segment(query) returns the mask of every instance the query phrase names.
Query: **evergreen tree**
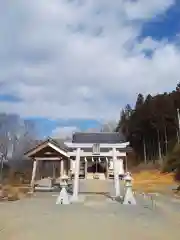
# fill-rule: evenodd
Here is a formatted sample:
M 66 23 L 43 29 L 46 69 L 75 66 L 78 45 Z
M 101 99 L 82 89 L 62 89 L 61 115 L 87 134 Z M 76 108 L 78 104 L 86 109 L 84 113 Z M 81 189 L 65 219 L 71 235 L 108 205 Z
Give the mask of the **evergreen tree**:
M 144 96 L 140 93 L 139 93 L 136 101 L 135 108 L 136 109 L 137 109 L 143 105 L 144 103 Z
M 176 87 L 176 91 L 180 92 L 180 82 L 179 82 Z
M 129 104 L 127 104 L 121 113 L 120 119 L 116 130 L 119 131 L 120 128 L 124 134 L 138 156 L 144 161 L 144 153 L 143 144 L 147 145 L 146 146 L 146 153 L 148 161 L 153 161 L 158 159 L 161 155 L 164 156 L 173 149 L 174 145 L 177 141 L 178 126 L 177 115 L 177 108 L 180 108 L 180 82 L 177 86 L 176 90 L 169 93 L 158 94 L 155 96 L 151 96 L 149 93 L 145 99 L 144 98 L 143 94 L 139 93 L 133 110 Z

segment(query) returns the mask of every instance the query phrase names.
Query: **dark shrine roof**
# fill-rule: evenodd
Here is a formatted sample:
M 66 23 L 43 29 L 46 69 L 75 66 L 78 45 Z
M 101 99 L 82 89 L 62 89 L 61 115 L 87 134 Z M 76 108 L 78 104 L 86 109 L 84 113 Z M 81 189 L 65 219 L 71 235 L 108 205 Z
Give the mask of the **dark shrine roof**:
M 64 142 L 64 140 L 56 138 L 49 138 L 48 141 L 56 145 L 62 149 L 66 151 L 68 151 L 69 150 L 67 146 Z
M 126 140 L 122 133 L 118 132 L 98 132 L 88 133 L 76 132 L 78 133 L 74 133 L 72 139 L 72 143 L 81 143 L 79 144 L 88 143 L 94 144 L 96 143 L 101 144 L 105 143 L 110 144 L 114 144 L 126 142 Z M 26 155 L 30 152 L 32 151 L 42 144 L 50 142 L 60 148 L 66 152 L 67 152 L 73 149 L 70 148 L 65 144 L 63 139 L 54 138 L 50 138 L 50 136 L 47 140 L 43 141 L 36 141 L 25 154 Z M 126 150 L 128 152 L 132 150 L 127 147 Z
M 101 143 L 114 144 L 119 143 L 126 142 L 126 140 L 122 133 L 116 132 L 108 132 L 86 133 L 78 132 L 73 134 L 72 142 L 75 143 Z
M 67 147 L 62 139 L 53 139 L 49 137 L 44 141 L 40 140 L 39 141 L 35 141 L 33 148 L 31 145 L 31 148 L 24 153 L 24 155 L 26 155 L 30 152 L 34 150 L 39 146 L 42 144 L 50 142 L 48 143 L 51 143 L 60 148 L 66 152 L 70 149 Z

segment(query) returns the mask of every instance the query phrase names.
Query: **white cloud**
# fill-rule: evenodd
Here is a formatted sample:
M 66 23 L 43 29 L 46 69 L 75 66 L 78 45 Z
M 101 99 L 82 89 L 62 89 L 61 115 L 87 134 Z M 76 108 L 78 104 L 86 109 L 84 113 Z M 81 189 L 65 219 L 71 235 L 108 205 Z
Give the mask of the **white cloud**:
M 144 19 L 153 18 L 157 15 L 164 13 L 174 2 L 174 0 L 153 0 L 149 1 L 143 0 L 130 0 L 128 1 L 124 1 L 125 3 L 125 8 L 129 18 L 134 19 Z
M 180 52 L 176 46 L 166 41 L 158 42 L 149 37 L 139 43 L 137 39 L 141 33 L 141 29 L 145 21 L 164 13 L 175 2 L 171 0 L 148 1 L 142 0 L 133 1 L 115 0 L 76 0 L 72 1 L 64 0 L 30 0 L 17 0 L 12 4 L 11 0 L 0 4 L 0 27 L 1 31 L 0 48 L 0 82 L 1 86 L 0 93 L 16 95 L 23 100 L 15 103 L 5 102 L 0 102 L 0 111 L 15 112 L 23 116 L 40 116 L 52 118 L 99 118 L 111 119 L 119 117 L 120 108 L 127 102 L 132 102 L 138 92 L 155 92 L 167 90 L 175 86 L 180 74 Z M 149 48 L 155 52 L 152 59 L 146 57 L 142 51 Z
M 87 129 L 83 131 L 79 128 L 76 126 L 59 126 L 61 127 L 56 127 L 52 132 L 52 134 L 51 134 L 53 138 L 58 138 L 65 139 L 69 138 L 70 140 L 72 137 L 73 133 L 78 132 L 90 132 L 88 133 L 95 132 L 100 132 L 101 129 L 99 128 L 87 128 Z
M 67 126 L 65 127 L 59 127 L 55 128 L 52 132 L 52 137 L 57 138 L 65 139 L 67 138 L 71 138 L 73 133 L 76 132 L 81 131 L 75 126 Z
M 148 50 L 151 51 L 156 51 L 154 50 L 159 49 L 163 47 L 163 49 L 166 43 L 167 45 L 167 42 L 165 41 L 163 42 L 162 40 L 161 42 L 154 40 L 150 37 L 146 37 L 146 38 L 141 41 L 141 42 L 136 44 L 136 48 L 134 50 L 138 51 L 136 52 L 138 53 L 142 53 L 140 52 Z

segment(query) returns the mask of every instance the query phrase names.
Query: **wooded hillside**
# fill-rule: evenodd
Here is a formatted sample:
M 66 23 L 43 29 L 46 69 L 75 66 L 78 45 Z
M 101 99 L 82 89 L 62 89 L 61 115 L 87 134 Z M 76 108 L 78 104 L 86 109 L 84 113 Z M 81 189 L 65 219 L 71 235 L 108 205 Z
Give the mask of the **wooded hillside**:
M 164 157 L 171 153 L 176 143 L 179 142 L 180 135 L 179 133 L 178 114 L 178 110 L 180 107 L 180 82 L 173 91 L 169 93 L 158 94 L 154 96 L 149 95 L 145 96 L 139 92 L 136 102 L 132 108 L 128 103 L 122 111 L 121 115 L 116 131 L 121 130 L 125 135 L 127 139 L 130 143 L 134 150 L 137 155 L 136 161 L 140 163 L 144 161 L 145 163 L 152 162 L 158 159 L 163 161 Z

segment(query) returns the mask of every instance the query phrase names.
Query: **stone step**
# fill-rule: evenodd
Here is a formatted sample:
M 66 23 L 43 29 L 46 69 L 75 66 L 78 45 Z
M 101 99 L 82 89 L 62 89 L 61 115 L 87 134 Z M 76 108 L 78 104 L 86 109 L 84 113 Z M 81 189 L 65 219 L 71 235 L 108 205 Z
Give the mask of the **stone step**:
M 105 180 L 106 178 L 105 174 L 103 173 L 94 173 L 96 174 L 92 173 L 87 173 L 87 177 L 85 178 L 90 179 L 94 179 Z
M 80 180 L 80 192 L 89 192 L 96 193 L 109 192 L 110 190 L 113 186 L 113 182 L 112 181 L 111 185 L 110 185 L 109 181 L 105 180 L 93 179 L 89 180 Z

